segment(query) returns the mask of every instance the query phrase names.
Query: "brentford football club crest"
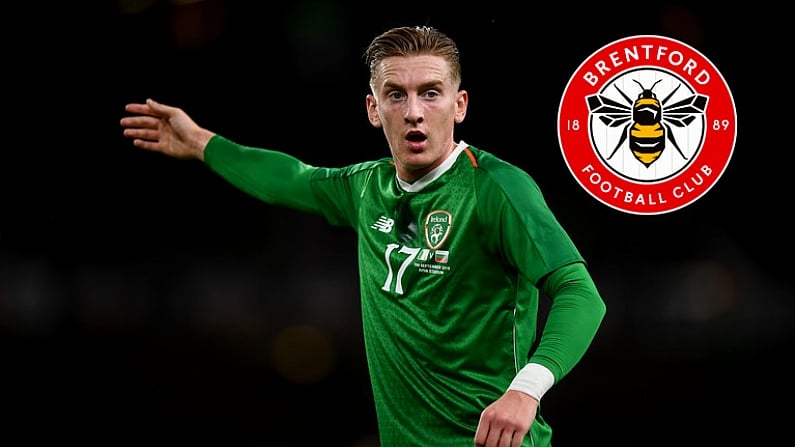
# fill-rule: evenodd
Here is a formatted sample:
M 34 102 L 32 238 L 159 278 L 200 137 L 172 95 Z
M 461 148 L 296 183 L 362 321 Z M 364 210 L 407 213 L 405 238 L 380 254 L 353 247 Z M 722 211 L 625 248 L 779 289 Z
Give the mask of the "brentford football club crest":
M 602 47 L 581 64 L 569 81 L 561 101 L 558 117 L 558 135 L 565 162 L 578 183 L 596 199 L 617 210 L 634 214 L 652 215 L 672 212 L 693 203 L 713 187 L 724 172 L 733 153 L 737 129 L 736 109 L 732 95 L 722 75 L 708 59 L 694 48 L 671 38 L 653 35 L 641 35 L 621 39 Z

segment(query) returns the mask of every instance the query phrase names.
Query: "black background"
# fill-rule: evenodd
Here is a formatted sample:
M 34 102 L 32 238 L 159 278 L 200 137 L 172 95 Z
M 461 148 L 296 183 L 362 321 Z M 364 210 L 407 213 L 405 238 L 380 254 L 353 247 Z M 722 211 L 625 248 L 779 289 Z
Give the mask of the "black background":
M 133 148 L 118 126 L 125 104 L 151 98 L 185 109 L 198 123 L 244 144 L 283 150 L 315 165 L 341 165 L 388 154 L 382 133 L 368 124 L 364 104 L 368 74 L 360 55 L 372 36 L 393 25 L 428 24 L 440 27 L 459 43 L 471 108 L 456 136 L 519 165 L 537 179 L 550 205 L 587 259 L 609 309 L 602 329 L 581 364 L 544 398 L 543 412 L 555 431 L 555 445 L 757 445 L 786 435 L 792 386 L 789 364 L 793 344 L 790 254 L 792 250 L 789 99 L 793 84 L 786 59 L 792 53 L 782 11 L 757 1 L 739 8 L 699 6 L 685 2 L 504 4 L 410 3 L 355 4 L 315 1 L 277 3 L 210 0 L 197 2 L 121 1 L 8 6 L 4 32 L 4 145 L 0 167 L 0 324 L 1 442 L 5 445 L 33 445 L 57 440 L 91 446 L 152 443 L 277 446 L 332 445 L 364 447 L 377 446 L 374 415 L 361 337 L 354 235 L 316 217 L 267 206 L 234 190 L 197 162 L 176 160 Z M 638 34 L 663 34 L 694 46 L 721 71 L 734 96 L 739 131 L 732 159 L 721 179 L 706 195 L 682 210 L 658 216 L 629 216 L 599 203 L 575 183 L 562 158 L 555 129 L 559 103 L 570 76 L 593 52 L 616 39 Z

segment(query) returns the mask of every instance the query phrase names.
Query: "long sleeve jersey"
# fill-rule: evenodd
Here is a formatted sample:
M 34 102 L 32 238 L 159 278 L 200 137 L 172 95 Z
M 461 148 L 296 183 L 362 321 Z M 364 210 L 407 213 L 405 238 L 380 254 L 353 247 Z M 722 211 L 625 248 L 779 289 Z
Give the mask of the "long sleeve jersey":
M 386 158 L 335 168 L 312 166 L 282 152 L 244 146 L 216 135 L 205 149 L 205 164 L 237 188 L 265 202 L 324 216 L 331 225 L 351 227 L 357 235 L 360 294 L 364 341 L 382 447 L 471 446 L 481 411 L 503 394 L 520 369 L 530 361 L 544 366 L 559 380 L 568 373 L 586 352 L 605 314 L 605 305 L 585 268 L 584 259 L 548 207 L 535 181 L 524 171 L 487 152 L 462 142 L 441 166 L 411 184 L 398 180 L 393 160 Z M 549 444 L 551 429 L 542 417 L 540 410 L 523 445 L 536 447 Z M 553 299 L 544 328 L 537 326 L 540 292 Z M 331 254 L 328 263 L 339 262 Z

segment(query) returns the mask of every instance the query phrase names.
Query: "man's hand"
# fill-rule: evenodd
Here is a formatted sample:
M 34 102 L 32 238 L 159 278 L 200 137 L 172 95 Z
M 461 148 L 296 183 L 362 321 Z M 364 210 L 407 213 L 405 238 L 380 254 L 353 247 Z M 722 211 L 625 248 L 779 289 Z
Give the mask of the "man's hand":
M 539 403 L 536 399 L 525 393 L 519 391 L 509 390 L 497 400 L 484 409 L 481 415 L 474 440 L 475 447 L 520 447 L 525 436 L 528 432 L 536 416 Z
M 134 146 L 147 150 L 160 152 L 173 157 L 183 159 L 196 159 L 203 160 L 204 148 L 215 133 L 199 127 L 182 109 L 158 103 L 149 98 L 144 104 L 136 103 L 127 104 L 124 109 L 133 115 L 121 119 L 120 124 L 124 128 L 123 135 L 128 138 L 132 138 Z

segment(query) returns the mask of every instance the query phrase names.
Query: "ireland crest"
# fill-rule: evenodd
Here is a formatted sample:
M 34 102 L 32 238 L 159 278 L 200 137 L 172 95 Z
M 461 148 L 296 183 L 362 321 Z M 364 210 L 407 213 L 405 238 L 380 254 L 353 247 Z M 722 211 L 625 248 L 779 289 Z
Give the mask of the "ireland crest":
M 429 248 L 434 249 L 440 248 L 447 238 L 450 232 L 452 217 L 450 212 L 443 210 L 436 210 L 431 212 L 426 216 L 424 230 L 425 228 L 425 240 Z

